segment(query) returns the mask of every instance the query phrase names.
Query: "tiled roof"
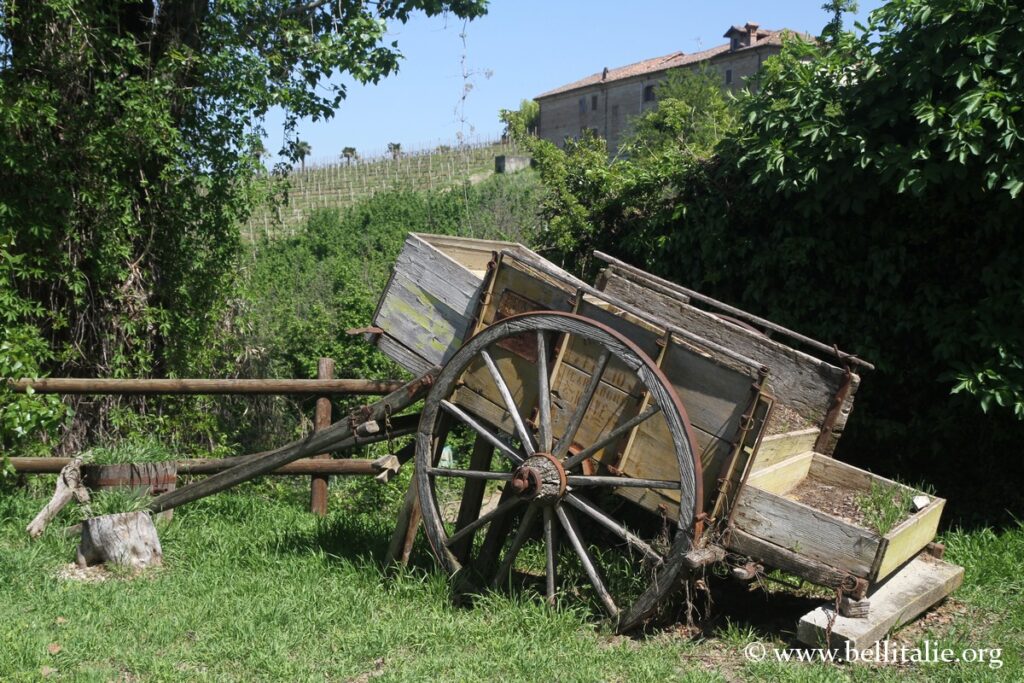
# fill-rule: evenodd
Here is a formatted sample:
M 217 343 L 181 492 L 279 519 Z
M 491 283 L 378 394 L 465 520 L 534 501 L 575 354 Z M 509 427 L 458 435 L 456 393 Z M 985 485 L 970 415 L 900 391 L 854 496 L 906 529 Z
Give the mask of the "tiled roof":
M 689 54 L 678 52 L 646 60 L 618 68 L 607 69 L 607 75 L 602 71 L 539 95 L 534 99 L 540 99 L 603 83 L 607 83 L 647 74 L 655 73 L 708 60 L 720 54 L 729 52 L 730 44 L 726 44 L 709 49 Z M 738 48 L 734 53 L 740 52 L 766 45 L 781 45 L 782 35 L 787 30 L 773 31 L 762 29 L 758 31 L 759 40 L 755 45 Z

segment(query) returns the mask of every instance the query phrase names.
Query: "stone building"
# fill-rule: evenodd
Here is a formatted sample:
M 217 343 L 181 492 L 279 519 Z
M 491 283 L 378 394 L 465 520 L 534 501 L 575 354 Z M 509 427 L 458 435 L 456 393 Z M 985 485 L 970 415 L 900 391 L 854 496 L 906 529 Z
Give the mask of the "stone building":
M 782 33 L 795 33 L 787 30 L 765 30 L 752 22 L 742 26 L 731 26 L 724 36 L 729 42 L 713 48 L 689 54 L 679 52 L 612 69 L 606 68 L 590 76 L 539 95 L 535 99 L 540 105 L 538 136 L 561 146 L 567 138 L 579 137 L 588 127 L 607 140 L 609 152 L 614 153 L 618 148 L 630 118 L 656 106 L 656 87 L 664 78 L 668 70 L 681 67 L 698 68 L 704 65 L 718 74 L 725 88 L 734 89 L 742 87 L 744 79 L 758 72 L 764 60 L 781 51 Z

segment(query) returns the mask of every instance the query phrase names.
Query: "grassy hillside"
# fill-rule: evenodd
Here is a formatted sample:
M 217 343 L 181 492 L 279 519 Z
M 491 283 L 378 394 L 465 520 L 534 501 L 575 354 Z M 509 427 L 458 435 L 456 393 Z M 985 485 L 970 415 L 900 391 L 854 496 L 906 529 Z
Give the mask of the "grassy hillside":
M 296 170 L 280 183 L 287 184 L 286 203 L 276 207 L 268 205 L 255 212 L 242 233 L 250 239 L 291 235 L 318 209 L 345 208 L 383 191 L 396 190 L 433 191 L 452 187 L 466 181 L 477 182 L 493 174 L 495 156 L 518 153 L 513 145 L 495 141 L 461 146 L 439 146 L 432 149 L 407 152 L 396 158 L 388 156 L 324 164 L 307 164 L 305 170 Z M 276 192 L 283 192 L 284 187 L 273 187 Z

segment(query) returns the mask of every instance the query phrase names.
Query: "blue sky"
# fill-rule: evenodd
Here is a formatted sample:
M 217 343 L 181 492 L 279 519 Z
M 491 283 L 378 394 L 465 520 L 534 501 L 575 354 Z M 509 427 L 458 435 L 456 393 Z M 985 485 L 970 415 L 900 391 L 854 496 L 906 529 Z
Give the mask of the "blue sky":
M 393 25 L 388 38 L 396 40 L 405 57 L 398 73 L 373 86 L 350 85 L 348 97 L 331 120 L 318 122 L 302 121 L 298 136 L 312 144 L 312 163 L 334 162 L 344 146 L 355 146 L 362 156 L 384 153 L 388 142 L 399 142 L 407 150 L 452 143 L 460 132 L 473 138 L 496 138 L 503 129 L 496 114 L 500 108 L 517 108 L 520 101 L 601 70 L 677 51 L 692 52 L 724 43 L 722 35 L 729 25 L 753 21 L 768 29 L 787 28 L 817 34 L 829 18 L 820 7 L 824 0 L 786 0 L 782 2 L 669 0 L 491 0 L 487 16 L 465 25 L 465 48 L 462 37 L 464 23 L 452 17 L 415 18 L 405 25 Z M 282 137 L 281 114 L 276 112 L 267 117 L 267 150 L 279 150 Z M 461 61 L 464 53 L 472 91 L 466 96 L 462 113 L 457 113 L 464 84 Z M 879 0 L 861 0 L 856 18 L 862 20 L 883 2 Z

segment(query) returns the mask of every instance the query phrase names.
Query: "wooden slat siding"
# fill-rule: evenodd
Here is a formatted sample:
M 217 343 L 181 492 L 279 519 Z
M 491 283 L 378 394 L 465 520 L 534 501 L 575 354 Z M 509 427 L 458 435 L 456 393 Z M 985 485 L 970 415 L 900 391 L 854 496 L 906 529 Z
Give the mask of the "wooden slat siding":
M 647 288 L 643 284 L 610 269 L 603 278 L 606 292 L 663 318 L 669 323 L 681 327 L 736 351 L 769 367 L 771 374 L 769 383 L 778 401 L 819 426 L 832 404 L 833 398 L 843 380 L 844 370 L 826 362 L 740 327 L 704 311 Z M 853 384 L 842 415 L 836 424 L 836 434 L 841 432 L 852 406 L 853 397 L 860 379 L 854 375 Z
M 537 304 L 539 310 L 569 312 L 573 309 L 570 300 L 574 290 L 568 290 L 565 285 L 533 270 L 513 259 L 502 259 L 495 274 L 490 299 L 482 309 L 480 318 L 486 327 L 495 321 L 495 316 L 504 291 L 508 290 Z
M 639 403 L 638 399 L 603 381 L 598 387 L 590 408 L 585 415 L 574 441 L 584 447 L 594 443 L 604 435 L 630 419 L 637 414 Z M 565 428 L 578 403 L 578 402 L 590 379 L 590 375 L 568 364 L 563 364 L 552 386 L 552 430 L 555 438 L 560 439 L 564 434 Z M 605 454 L 602 449 L 596 456 L 601 460 Z M 678 479 L 678 473 L 674 476 Z
M 866 578 L 870 576 L 880 544 L 880 536 L 802 504 L 786 499 L 753 486 L 748 484 L 737 499 L 732 523 L 746 533 L 827 565 L 846 570 L 859 577 Z
M 462 344 L 468 332 L 470 317 L 455 311 L 414 280 L 410 279 L 401 271 L 397 271 L 375 324 L 432 365 L 444 363 Z
M 496 404 L 478 393 L 466 387 L 461 387 L 453 393 L 451 401 L 476 416 L 480 418 L 491 426 L 507 435 L 513 434 L 515 430 L 514 425 L 503 404 Z
M 760 471 L 798 454 L 811 451 L 820 431 L 817 427 L 764 437 L 758 450 L 752 469 L 752 474 Z
M 418 373 L 425 367 L 444 362 L 455 352 L 469 333 L 470 324 L 478 305 L 482 280 L 456 261 L 416 235 L 409 235 L 396 261 L 391 278 L 374 317 L 373 324 L 384 330 L 384 335 L 399 343 L 402 348 L 396 348 L 382 338 L 377 344 L 383 352 L 411 372 Z
M 627 456 L 620 463 L 619 467 L 624 473 L 638 478 L 674 480 L 679 478 L 678 466 L 664 418 L 656 415 L 637 428 Z M 695 426 L 693 432 L 702 466 L 704 498 L 701 509 L 706 509 L 707 503 L 713 499 L 718 487 L 717 478 L 723 464 L 733 449 L 730 443 Z M 649 509 L 656 510 L 659 504 L 670 502 L 679 503 L 678 493 L 670 490 L 654 493 L 644 489 L 619 489 L 618 493 L 639 503 Z
M 781 496 L 785 495 L 806 477 L 811 469 L 814 458 L 813 452 L 808 451 L 789 458 L 751 474 L 747 482 L 747 487 L 752 486 L 773 494 Z
M 843 584 L 849 572 L 822 563 L 752 535 L 733 526 L 729 528 L 727 539 L 727 548 L 735 553 L 759 560 L 768 566 L 789 572 L 818 585 L 836 588 Z
M 508 387 L 524 420 L 528 420 L 537 400 L 536 365 L 494 344 L 489 351 Z M 505 405 L 500 393 L 482 358 L 477 358 L 467 367 L 462 377 L 465 387 L 483 397 L 505 412 Z
M 512 242 L 420 233 L 410 233 L 414 236 L 431 245 L 468 269 L 478 273 L 486 270 L 487 265 L 492 259 L 494 255 L 503 251 L 509 251 L 526 260 L 539 260 L 543 258 L 531 250 L 520 244 Z
M 377 335 L 376 344 L 378 349 L 385 355 L 415 376 L 419 376 L 423 374 L 432 366 L 414 352 L 406 347 L 402 343 L 386 334 Z
M 875 580 L 882 580 L 918 553 L 935 538 L 945 503 L 944 499 L 934 498 L 930 504 L 886 534 L 879 560 L 871 578 Z

